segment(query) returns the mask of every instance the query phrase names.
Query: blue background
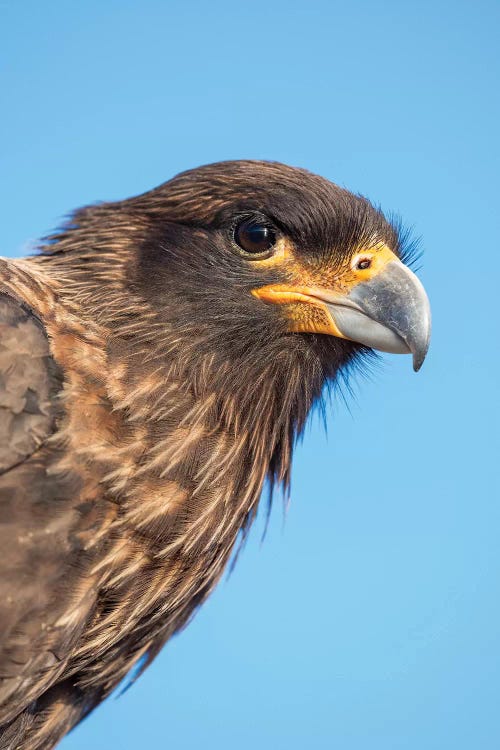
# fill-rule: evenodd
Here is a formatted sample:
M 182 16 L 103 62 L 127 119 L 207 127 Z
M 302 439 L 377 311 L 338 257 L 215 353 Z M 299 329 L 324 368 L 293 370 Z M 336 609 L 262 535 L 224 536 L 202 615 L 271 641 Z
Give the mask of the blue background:
M 134 2 L 1 2 L 1 252 L 16 256 L 28 251 L 33 241 L 54 227 L 71 208 L 100 199 L 119 199 L 144 191 L 186 168 L 226 158 L 270 158 L 306 167 L 398 211 L 423 239 L 425 253 L 421 275 L 433 304 L 434 332 L 429 357 L 418 376 L 412 373 L 410 358 L 384 355 L 372 379 L 354 383 L 355 397 L 338 398 L 328 411 L 328 437 L 314 418 L 295 459 L 291 506 L 285 524 L 278 504 L 266 540 L 261 545 L 262 517 L 233 575 L 221 585 L 187 630 L 170 643 L 146 674 L 120 699 L 111 698 L 61 744 L 64 750 L 95 748 L 339 748 L 343 750 L 498 748 L 500 744 L 500 595 L 500 517 L 498 485 L 498 290 L 500 225 L 498 203 L 499 149 L 498 50 L 499 4 L 485 1 L 335 2 Z

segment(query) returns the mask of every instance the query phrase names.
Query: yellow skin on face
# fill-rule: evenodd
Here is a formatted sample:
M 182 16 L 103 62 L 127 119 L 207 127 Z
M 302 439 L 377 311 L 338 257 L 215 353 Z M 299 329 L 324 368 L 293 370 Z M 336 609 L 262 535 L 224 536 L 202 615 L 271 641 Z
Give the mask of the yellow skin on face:
M 251 290 L 254 296 L 268 303 L 288 305 L 289 332 L 304 332 L 328 334 L 343 338 L 348 338 L 340 332 L 325 302 L 319 298 L 328 295 L 347 296 L 358 283 L 369 281 L 375 277 L 392 261 L 398 260 L 397 256 L 382 242 L 365 249 L 360 249 L 351 257 L 350 262 L 340 269 L 324 267 L 307 268 L 296 260 L 292 246 L 283 238 L 278 241 L 275 252 L 271 258 L 253 262 L 264 268 L 282 266 L 291 282 L 286 284 L 273 284 Z M 357 268 L 360 261 L 369 261 L 369 268 Z

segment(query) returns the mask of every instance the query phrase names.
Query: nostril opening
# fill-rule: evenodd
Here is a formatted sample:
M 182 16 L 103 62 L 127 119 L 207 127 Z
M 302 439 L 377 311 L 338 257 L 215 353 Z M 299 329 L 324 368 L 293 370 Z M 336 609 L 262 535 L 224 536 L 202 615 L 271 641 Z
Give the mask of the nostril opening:
M 369 268 L 370 268 L 372 262 L 371 259 L 367 258 L 362 258 L 357 261 L 356 266 L 357 270 L 365 270 Z

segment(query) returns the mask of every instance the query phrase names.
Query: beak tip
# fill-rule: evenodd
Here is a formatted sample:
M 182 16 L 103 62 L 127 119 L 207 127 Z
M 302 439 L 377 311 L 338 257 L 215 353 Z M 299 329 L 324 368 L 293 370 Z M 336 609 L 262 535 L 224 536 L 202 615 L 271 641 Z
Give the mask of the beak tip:
M 428 350 L 430 341 L 429 340 L 430 336 L 428 334 L 427 340 L 424 346 L 413 349 L 413 369 L 416 373 L 420 370 L 427 355 Z
M 413 368 L 414 372 L 418 372 L 421 368 L 424 360 L 424 357 L 423 357 L 415 355 L 413 357 Z

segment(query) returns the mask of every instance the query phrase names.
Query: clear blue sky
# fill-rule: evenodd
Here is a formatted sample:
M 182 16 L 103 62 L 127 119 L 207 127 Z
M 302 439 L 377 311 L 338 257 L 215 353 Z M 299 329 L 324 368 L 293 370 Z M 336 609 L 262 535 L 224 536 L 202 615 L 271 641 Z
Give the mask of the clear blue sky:
M 146 190 L 188 167 L 227 158 L 270 158 L 309 168 L 400 213 L 422 238 L 425 252 L 421 274 L 433 305 L 434 329 L 430 355 L 419 375 L 412 373 L 410 358 L 386 355 L 371 381 L 358 381 L 348 409 L 339 399 L 328 413 L 328 439 L 314 420 L 295 459 L 291 509 L 285 524 L 277 506 L 266 541 L 261 545 L 262 518 L 237 566 L 185 632 L 171 642 L 147 673 L 122 698 L 110 700 L 62 743 L 63 750 L 148 748 L 272 750 L 305 748 L 351 750 L 496 750 L 500 745 L 500 519 L 498 471 L 499 161 L 498 41 L 500 6 L 495 2 L 442 1 L 205 2 L 115 1 L 72 2 L 0 2 L 1 253 L 20 255 L 74 207 L 100 199 L 119 199 Z

